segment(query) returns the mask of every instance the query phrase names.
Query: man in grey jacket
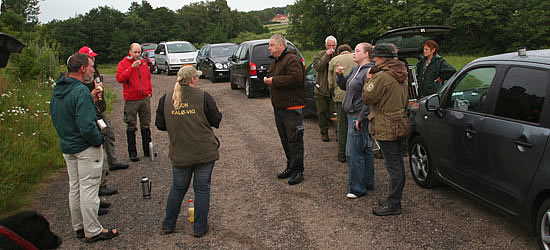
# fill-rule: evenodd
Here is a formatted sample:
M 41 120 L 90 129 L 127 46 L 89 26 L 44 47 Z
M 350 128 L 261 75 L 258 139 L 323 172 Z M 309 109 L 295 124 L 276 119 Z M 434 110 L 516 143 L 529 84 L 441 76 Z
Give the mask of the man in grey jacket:
M 362 90 L 368 72 L 374 64 L 371 60 L 371 54 L 374 47 L 368 43 L 359 43 L 355 48 L 353 59 L 357 64 L 348 75 L 344 76 L 343 73 L 345 69 L 343 66 L 337 65 L 336 69 L 337 79 L 337 83 L 340 88 L 346 91 L 343 104 L 343 109 L 346 113 L 348 120 L 348 124 L 346 152 L 346 158 L 348 163 L 349 173 L 349 191 L 346 198 L 355 199 L 366 194 L 367 189 L 372 190 L 374 187 L 374 158 L 368 130 L 368 115 L 370 111 L 370 107 L 363 104 L 362 97 Z

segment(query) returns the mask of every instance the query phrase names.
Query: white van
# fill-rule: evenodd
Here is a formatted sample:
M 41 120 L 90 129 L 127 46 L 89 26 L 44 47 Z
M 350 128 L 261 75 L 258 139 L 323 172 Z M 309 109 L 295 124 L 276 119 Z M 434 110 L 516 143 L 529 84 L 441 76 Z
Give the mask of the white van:
M 160 73 L 161 71 L 165 71 L 168 74 L 178 71 L 182 66 L 191 65 L 196 67 L 196 63 L 197 49 L 190 42 L 184 41 L 171 41 L 169 42 L 163 42 L 159 43 L 155 51 L 155 72 Z

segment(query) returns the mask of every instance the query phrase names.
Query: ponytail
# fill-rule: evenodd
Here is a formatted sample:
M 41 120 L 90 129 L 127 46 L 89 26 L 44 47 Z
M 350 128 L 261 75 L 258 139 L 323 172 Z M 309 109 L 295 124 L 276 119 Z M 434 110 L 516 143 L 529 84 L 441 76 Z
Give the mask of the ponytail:
M 173 104 L 174 109 L 178 109 L 181 103 L 181 100 L 183 92 L 183 87 L 180 83 L 179 81 L 176 81 L 174 88 L 174 91 L 172 96 Z

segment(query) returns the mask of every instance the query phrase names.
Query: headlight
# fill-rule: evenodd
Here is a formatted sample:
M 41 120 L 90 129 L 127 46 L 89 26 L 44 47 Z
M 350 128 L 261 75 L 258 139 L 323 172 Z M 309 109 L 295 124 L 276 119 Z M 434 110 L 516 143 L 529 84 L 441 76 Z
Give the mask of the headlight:
M 215 65 L 217 69 L 222 69 L 223 67 L 224 66 L 220 63 L 216 63 Z
M 223 65 L 225 69 L 228 69 L 229 67 L 229 65 L 227 64 L 225 64 Z

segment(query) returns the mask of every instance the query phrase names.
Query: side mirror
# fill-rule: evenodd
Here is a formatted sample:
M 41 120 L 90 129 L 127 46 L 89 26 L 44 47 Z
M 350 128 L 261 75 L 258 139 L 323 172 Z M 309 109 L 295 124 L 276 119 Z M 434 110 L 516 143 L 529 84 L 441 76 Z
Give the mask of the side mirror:
M 165 52 L 160 51 L 162 52 L 158 53 L 161 55 L 165 55 Z
M 426 105 L 426 110 L 432 112 L 438 111 L 440 108 L 440 98 L 438 94 L 433 94 L 427 98 L 425 105 Z

